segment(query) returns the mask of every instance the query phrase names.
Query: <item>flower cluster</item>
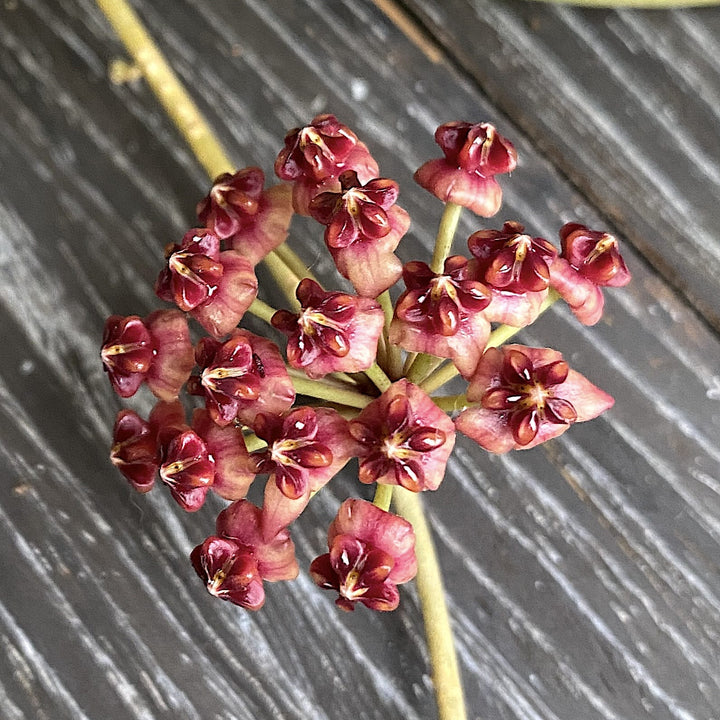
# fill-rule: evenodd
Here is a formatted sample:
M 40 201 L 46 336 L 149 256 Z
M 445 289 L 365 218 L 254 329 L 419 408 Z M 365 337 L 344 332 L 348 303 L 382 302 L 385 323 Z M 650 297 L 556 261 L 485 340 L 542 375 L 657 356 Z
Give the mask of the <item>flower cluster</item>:
M 391 494 L 428 492 L 439 488 L 459 431 L 493 454 L 531 448 L 612 407 L 613 399 L 577 372 L 553 349 L 500 344 L 562 297 L 582 324 L 599 321 L 605 301 L 600 287 L 625 285 L 631 278 L 612 235 L 570 222 L 559 230 L 560 247 L 527 233 L 518 221 L 507 221 L 499 228 L 479 228 L 468 237 L 466 254 L 449 254 L 461 206 L 486 219 L 499 211 L 503 194 L 496 176 L 514 171 L 518 159 L 513 145 L 488 123 L 451 122 L 440 126 L 434 135 L 444 157 L 426 162 L 415 174 L 416 181 L 446 205 L 432 262 L 401 261 L 395 251 L 410 225 L 408 213 L 397 205 L 398 183 L 380 176 L 376 161 L 354 132 L 331 115 L 321 115 L 288 133 L 273 166 L 280 183 L 266 187 L 263 171 L 255 166 L 219 176 L 197 207 L 198 225 L 169 246 L 155 285 L 156 296 L 174 306 L 145 317 L 112 315 L 106 323 L 100 356 L 114 391 L 127 399 L 145 384 L 158 401 L 146 419 L 130 409 L 118 412 L 113 434 L 111 461 L 139 493 L 149 492 L 158 477 L 184 511 L 197 511 L 211 491 L 229 503 L 217 518 L 215 532 L 192 550 L 191 563 L 211 594 L 252 610 L 265 602 L 264 581 L 289 580 L 299 572 L 289 528 L 311 500 L 351 459 L 357 458 L 359 484 L 376 486 L 375 501 L 357 498 L 344 500 L 327 534 L 328 551 L 311 562 L 310 575 L 320 587 L 335 591 L 339 608 L 351 611 L 358 602 L 375 610 L 393 610 L 399 603 L 398 585 L 413 579 L 417 566 L 413 525 L 388 510 Z M 294 213 L 313 217 L 323 228 L 324 241 L 338 271 L 354 290 L 324 290 L 285 243 Z M 275 310 L 259 299 L 255 266 L 264 259 L 287 295 L 289 308 Z M 287 338 L 282 347 L 239 326 L 246 312 L 258 316 Z M 436 396 L 430 394 L 457 374 L 468 380 L 466 395 Z M 246 498 L 252 483 L 264 482 L 263 503 L 258 507 Z M 207 333 L 193 344 L 189 321 L 193 320 Z M 389 291 L 401 278 L 405 286 L 393 306 Z

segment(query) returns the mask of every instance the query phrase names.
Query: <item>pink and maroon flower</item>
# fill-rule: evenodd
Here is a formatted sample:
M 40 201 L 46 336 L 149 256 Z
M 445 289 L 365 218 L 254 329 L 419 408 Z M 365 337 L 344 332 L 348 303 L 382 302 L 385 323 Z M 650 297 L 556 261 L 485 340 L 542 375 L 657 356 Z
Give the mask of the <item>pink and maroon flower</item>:
M 223 427 L 214 422 L 206 409 L 196 409 L 193 414 L 192 428 L 204 442 L 215 463 L 214 480 L 211 489 L 226 500 L 236 500 L 245 498 L 256 473 L 256 467 L 248 452 L 241 427 L 232 424 Z
M 604 304 L 604 297 L 600 288 L 604 286 L 618 287 L 626 285 L 632 277 L 619 252 L 617 240 L 610 234 L 600 231 L 593 231 L 582 225 L 575 223 L 567 223 L 560 231 L 562 251 L 561 256 L 555 259 L 550 268 L 550 281 L 552 286 L 563 298 L 581 323 L 591 325 L 597 323 L 602 315 Z
M 451 357 L 463 376 L 468 377 L 473 371 L 485 347 L 490 331 L 490 324 L 482 312 L 490 302 L 491 294 L 486 286 L 470 277 L 467 259 L 461 256 L 452 256 L 445 261 L 444 272 L 439 274 L 433 273 L 426 263 L 416 261 L 406 264 L 403 270 L 403 278 L 407 288 L 396 303 L 395 316 L 390 327 L 389 341 L 409 351 L 427 353 L 440 357 Z
M 210 229 L 218 238 L 225 240 L 254 266 L 270 252 L 283 243 L 287 236 L 293 212 L 290 186 L 283 184 L 263 190 L 265 180 L 263 171 L 255 166 L 238 170 L 235 174 L 225 173 L 216 178 L 209 194 L 197 205 L 197 214 L 202 225 Z
M 135 412 L 131 410 L 121 410 L 116 417 L 113 433 L 113 441 L 110 456 L 112 462 L 138 492 L 145 493 L 152 489 L 159 467 L 160 462 L 155 435 L 148 422 L 144 420 Z
M 256 434 L 268 442 L 268 448 L 255 454 L 258 460 L 258 471 L 271 473 L 265 488 L 262 516 L 262 529 L 265 537 L 271 536 L 294 521 L 306 507 L 312 494 L 324 487 L 356 453 L 357 445 L 349 432 L 348 422 L 333 409 L 300 407 L 280 416 L 259 416 L 260 424 L 256 423 Z
M 444 158 L 428 161 L 416 171 L 414 179 L 424 188 L 444 202 L 451 202 L 468 208 L 480 216 L 490 217 L 499 210 L 502 198 L 501 188 L 495 179 L 496 175 L 511 172 L 517 165 L 517 154 L 514 146 L 489 123 L 450 122 L 439 126 L 435 133 L 435 140 L 444 152 Z
M 349 498 L 341 506 L 328 531 L 328 547 L 330 552 L 315 559 L 310 566 L 311 577 L 320 587 L 337 591 L 339 595 L 335 602 L 342 610 L 353 611 L 355 602 L 359 602 L 374 610 L 387 611 L 394 610 L 399 604 L 397 585 L 411 580 L 418 571 L 414 548 L 415 542 L 414 532 L 410 523 L 363 500 Z
M 313 280 L 306 278 L 299 283 L 296 294 L 302 309 L 298 315 L 285 310 L 276 311 L 272 319 L 272 324 L 288 336 L 287 355 L 289 364 L 295 368 L 304 370 L 310 378 L 319 378 L 331 372 L 359 372 L 367 369 L 375 362 L 378 340 L 384 326 L 384 314 L 380 306 L 372 300 L 338 292 L 326 292 Z
M 468 246 L 474 258 L 471 264 L 471 273 L 490 288 L 493 300 L 485 312 L 486 318 L 492 322 L 506 323 L 516 327 L 522 327 L 531 323 L 537 318 L 543 301 L 547 295 L 550 273 L 549 266 L 557 255 L 557 250 L 552 244 L 542 238 L 526 235 L 522 224 L 515 222 L 506 222 L 501 230 L 483 230 L 473 233 L 468 240 Z
M 226 335 L 236 327 L 257 294 L 257 282 L 252 263 L 235 250 L 220 251 L 220 239 L 210 231 L 202 228 L 196 228 L 186 233 L 179 245 L 171 245 L 166 250 L 168 263 L 158 277 L 155 288 L 157 296 L 169 302 L 174 302 L 181 310 L 188 311 L 216 340 Z
M 410 222 L 408 213 L 395 204 L 398 194 L 398 186 L 394 181 L 382 178 L 373 179 L 362 185 L 355 171 L 346 171 L 339 178 L 341 187 L 339 192 L 322 192 L 310 202 L 309 212 L 317 221 L 326 226 L 325 241 L 341 274 L 349 280 L 360 294 L 369 297 L 375 297 L 395 283 L 401 274 L 401 263 L 394 253 L 403 235 L 407 232 Z
M 309 125 L 289 131 L 285 138 L 284 145 L 275 162 L 275 171 L 280 179 L 293 182 L 293 204 L 297 213 L 309 215 L 309 205 L 314 196 L 326 190 L 333 191 L 339 189 L 338 177 L 347 170 L 355 170 L 363 183 L 377 176 L 379 168 L 366 147 L 348 127 L 342 124 L 332 115 L 317 115 Z
M 263 581 L 293 580 L 299 572 L 294 547 L 287 530 L 283 530 L 271 538 L 263 538 L 260 527 L 261 510 L 246 500 L 237 500 L 221 512 L 216 521 L 216 535 L 210 537 L 191 551 L 191 561 L 196 571 L 212 595 L 252 610 L 259 609 L 264 603 L 265 597 Z
M 402 486 L 411 491 L 436 490 L 443 478 L 447 461 L 455 442 L 454 424 L 433 402 L 425 392 L 404 378 L 392 384 L 379 398 L 369 404 L 350 425 L 350 432 L 359 445 L 358 456 L 360 460 L 359 481 L 368 484 L 375 482 Z
M 122 397 L 126 398 L 135 394 L 143 382 L 147 382 L 152 393 L 162 400 L 175 399 L 188 378 L 193 366 L 193 353 L 187 323 L 183 314 L 177 310 L 162 310 L 153 312 L 144 320 L 137 316 L 124 317 L 116 315 L 109 317 L 105 325 L 101 355 L 104 369 L 108 374 L 113 389 Z
M 272 342 L 239 328 L 223 343 L 208 337 L 201 339 L 196 348 L 196 360 L 201 374 L 192 376 L 188 384 L 188 391 L 192 394 L 204 396 L 207 408 L 214 422 L 223 426 L 231 424 L 236 418 L 246 425 L 251 425 L 258 412 L 281 413 L 292 405 L 295 395 L 294 389 L 278 349 Z
M 513 449 L 528 449 L 560 435 L 573 423 L 592 419 L 611 407 L 614 402 L 613 398 L 595 386 L 580 374 L 570 369 L 560 353 L 549 348 L 532 348 L 519 345 L 509 345 L 488 349 L 483 356 L 471 380 L 467 395 L 469 401 L 476 404 L 463 411 L 455 421 L 457 429 L 491 452 L 503 453 Z

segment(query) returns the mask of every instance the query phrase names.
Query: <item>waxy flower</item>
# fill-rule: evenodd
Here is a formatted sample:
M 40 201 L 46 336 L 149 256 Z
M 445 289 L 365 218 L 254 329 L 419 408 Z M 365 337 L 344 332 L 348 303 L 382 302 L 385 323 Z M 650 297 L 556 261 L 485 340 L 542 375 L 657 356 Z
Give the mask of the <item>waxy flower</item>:
M 395 283 L 401 275 L 402 266 L 394 251 L 411 224 L 408 213 L 395 204 L 398 194 L 398 184 L 389 179 L 377 178 L 362 185 L 355 171 L 346 171 L 339 178 L 341 186 L 340 192 L 324 192 L 316 196 L 310 204 L 309 212 L 317 221 L 326 226 L 324 239 L 340 273 L 349 280 L 360 294 L 369 297 L 375 297 Z
M 338 177 L 347 170 L 355 170 L 363 183 L 377 176 L 379 168 L 366 147 L 348 127 L 342 124 L 332 115 L 317 115 L 309 125 L 289 131 L 285 138 L 284 145 L 275 162 L 275 172 L 280 179 L 293 182 L 293 204 L 297 213 L 309 215 L 309 204 L 315 195 L 326 190 L 334 191 L 339 188 Z
M 204 441 L 192 430 L 188 428 L 174 437 L 164 449 L 162 463 L 159 468 L 160 478 L 170 488 L 171 496 L 187 511 L 192 512 L 197 510 L 203 505 L 208 491 L 213 484 L 215 468 L 214 458 L 210 454 Z
M 131 410 L 121 410 L 118 414 L 114 425 L 112 446 L 110 456 L 111 461 L 138 492 L 146 493 L 153 487 L 160 463 L 155 434 L 152 430 L 149 423 L 141 418 L 137 413 Z
M 236 327 L 257 294 L 257 280 L 251 262 L 234 250 L 220 251 L 220 240 L 207 229 L 197 228 L 187 232 L 179 245 L 170 245 L 166 251 L 168 262 L 156 281 L 156 294 L 162 299 L 176 304 L 182 310 L 188 311 L 214 337 L 218 339 L 226 335 Z
M 320 587 L 337 591 L 339 595 L 335 602 L 342 610 L 353 611 L 355 602 L 359 602 L 374 610 L 389 611 L 398 607 L 399 597 L 397 585 L 411 580 L 417 572 L 417 563 L 414 550 L 415 536 L 410 523 L 363 500 L 349 498 L 341 506 L 328 531 L 328 547 L 330 552 L 315 559 L 310 566 L 311 577 Z
M 447 461 L 455 442 L 455 435 L 453 423 L 444 412 L 439 409 L 425 392 L 404 378 L 394 383 L 378 398 L 369 404 L 350 425 L 350 433 L 359 444 L 358 455 L 360 462 L 359 480 L 367 485 L 374 482 L 401 486 L 414 492 L 437 489 L 443 478 Z
M 228 241 L 232 248 L 237 251 L 255 265 L 271 251 L 283 243 L 287 235 L 293 212 L 290 188 L 284 184 L 273 186 L 264 191 L 264 174 L 260 168 L 250 167 L 238 171 L 234 174 L 224 173 L 216 178 L 209 194 L 197 205 L 197 212 L 200 223 L 221 239 Z
M 604 305 L 604 298 L 600 286 L 620 287 L 626 285 L 632 278 L 619 252 L 617 240 L 614 236 L 604 232 L 591 230 L 585 226 L 575 223 L 568 223 L 560 229 L 562 253 L 552 264 L 550 281 L 552 286 L 565 300 L 580 322 L 586 325 L 593 325 L 600 319 Z
M 491 294 L 486 286 L 470 277 L 467 259 L 461 256 L 452 256 L 445 261 L 443 274 L 433 273 L 425 262 L 414 261 L 406 264 L 403 270 L 403 278 L 407 288 L 397 301 L 389 336 L 389 341 L 409 351 L 427 353 L 440 357 L 450 357 L 463 376 L 467 377 L 473 372 L 484 349 L 490 332 L 490 324 L 482 311 L 490 304 Z
M 483 230 L 473 233 L 468 240 L 468 247 L 475 260 L 471 264 L 471 271 L 474 276 L 489 287 L 492 294 L 492 301 L 484 314 L 489 321 L 511 324 L 515 327 L 522 327 L 531 323 L 536 319 L 549 286 L 550 266 L 557 254 L 556 248 L 546 240 L 525 234 L 523 225 L 516 222 L 506 222 L 501 230 Z
M 267 449 L 253 454 L 258 472 L 270 472 L 270 477 L 266 485 L 262 513 L 262 528 L 264 537 L 272 536 L 295 520 L 306 507 L 312 494 L 324 487 L 357 452 L 357 444 L 349 433 L 348 422 L 331 408 L 299 407 L 279 416 L 262 415 L 257 417 L 254 427 L 256 434 L 268 442 Z
M 513 449 L 528 449 L 565 432 L 572 423 L 591 419 L 613 406 L 613 398 L 595 386 L 577 372 L 570 369 L 560 353 L 549 348 L 532 348 L 519 345 L 508 345 L 488 349 L 483 356 L 471 380 L 467 395 L 469 401 L 476 404 L 463 411 L 455 421 L 457 429 L 491 452 L 503 453 Z
M 196 571 L 212 595 L 252 610 L 258 609 L 263 605 L 265 597 L 262 581 L 291 580 L 298 576 L 298 568 L 293 544 L 287 531 L 283 530 L 271 538 L 264 538 L 260 530 L 261 510 L 246 500 L 238 500 L 221 512 L 216 521 L 216 535 L 210 537 L 193 549 L 190 557 Z
M 329 373 L 339 371 L 351 373 L 368 369 L 375 362 L 378 340 L 384 326 L 384 314 L 380 306 L 372 300 L 338 292 L 326 292 L 313 280 L 306 278 L 299 283 L 296 293 L 302 309 L 298 315 L 285 310 L 279 310 L 272 316 L 272 324 L 288 336 L 287 354 L 288 362 L 292 367 L 304 370 L 310 378 L 319 378 Z
M 125 317 L 114 315 L 108 318 L 104 330 L 101 354 L 104 369 L 108 374 L 113 389 L 122 397 L 126 398 L 135 394 L 142 383 L 146 381 L 152 393 L 162 400 L 175 399 L 188 378 L 193 366 L 193 352 L 186 319 L 179 310 L 162 310 L 153 312 L 144 320 L 135 315 Z
M 439 126 L 435 133 L 435 140 L 444 152 L 444 158 L 426 162 L 416 171 L 414 178 L 420 185 L 444 202 L 451 202 L 468 208 L 480 216 L 490 217 L 499 210 L 502 198 L 501 188 L 495 179 L 495 175 L 511 172 L 517 165 L 517 154 L 515 148 L 489 123 L 450 122 Z
M 245 498 L 256 473 L 256 467 L 247 450 L 242 428 L 233 424 L 222 426 L 215 423 L 207 410 L 198 408 L 193 413 L 192 428 L 204 442 L 215 463 L 212 491 L 227 500 L 236 500 Z
M 204 396 L 207 408 L 213 421 L 225 427 L 237 419 L 250 426 L 258 412 L 280 413 L 291 406 L 295 396 L 294 389 L 278 349 L 272 342 L 241 329 L 237 329 L 222 343 L 211 338 L 201 338 L 196 348 L 196 361 L 201 374 L 192 376 L 188 383 L 188 390 L 191 394 Z

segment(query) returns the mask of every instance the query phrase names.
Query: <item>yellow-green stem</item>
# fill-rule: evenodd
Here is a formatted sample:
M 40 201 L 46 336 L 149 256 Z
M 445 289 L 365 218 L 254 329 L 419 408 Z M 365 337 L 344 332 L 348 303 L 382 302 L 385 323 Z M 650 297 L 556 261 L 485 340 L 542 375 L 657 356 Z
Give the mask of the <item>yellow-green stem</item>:
M 365 374 L 378 389 L 383 392 L 389 388 L 392 382 L 382 369 L 375 362 L 369 369 L 365 371 Z
M 430 267 L 433 272 L 439 274 L 443 272 L 445 260 L 449 256 L 458 222 L 463 210 L 462 206 L 448 201 L 445 206 L 440 222 L 432 259 Z
M 436 356 L 422 353 L 417 356 L 417 357 L 409 369 L 407 375 L 408 381 L 418 384 L 423 380 L 437 367 L 439 360 Z
M 464 393 L 459 395 L 445 396 L 440 396 L 432 397 L 433 402 L 441 409 L 447 412 L 455 412 L 460 411 L 466 408 L 468 404 L 467 396 Z
M 375 493 L 374 495 L 373 504 L 386 511 L 390 510 L 391 501 L 393 496 L 393 486 L 385 484 L 377 484 Z
M 320 284 L 318 280 L 301 259 L 286 243 L 277 248 L 275 252 L 294 274 L 300 279 L 309 278 Z
M 253 452 L 261 449 L 267 447 L 267 442 L 257 436 L 251 432 L 244 435 L 244 441 L 248 452 Z
M 296 392 L 306 396 L 330 401 L 339 405 L 362 409 L 372 402 L 373 398 L 351 390 L 345 389 L 333 383 L 327 383 L 320 380 L 314 380 L 291 373 L 290 375 Z
M 387 289 L 376 299 L 383 309 L 385 316 L 385 324 L 384 331 L 387 372 L 391 378 L 396 379 L 402 376 L 403 362 L 400 348 L 394 345 L 389 342 L 389 330 L 394 314 L 394 310 L 390 294 Z
M 299 283 L 300 279 L 282 260 L 276 253 L 271 253 L 264 258 L 265 266 L 272 275 L 279 288 L 281 289 L 293 311 L 298 312 L 301 306 L 296 296 L 296 290 Z
M 397 511 L 412 524 L 415 532 L 418 569 L 416 580 L 424 622 L 430 657 L 440 720 L 463 720 L 467 718 L 459 669 L 453 641 L 453 637 L 440 568 L 430 530 L 424 514 L 420 495 L 398 487 L 393 494 L 393 502 Z
M 269 324 L 271 324 L 271 319 L 277 310 L 264 302 L 256 298 L 249 307 L 248 311 L 252 314 Z

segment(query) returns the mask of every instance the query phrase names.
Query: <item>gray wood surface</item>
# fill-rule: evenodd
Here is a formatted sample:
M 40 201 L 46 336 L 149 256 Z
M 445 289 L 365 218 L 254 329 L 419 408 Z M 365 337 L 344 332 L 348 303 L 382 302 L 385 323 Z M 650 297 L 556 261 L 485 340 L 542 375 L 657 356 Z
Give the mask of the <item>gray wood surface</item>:
M 519 147 L 521 166 L 504 184 L 506 203 L 498 219 L 517 219 L 549 239 L 570 218 L 609 228 L 625 241 L 634 283 L 609 295 L 606 315 L 595 329 L 580 328 L 563 308 L 554 309 L 523 335 L 524 342 L 556 346 L 582 372 L 617 398 L 613 411 L 535 450 L 493 458 L 461 439 L 444 483 L 426 502 L 442 558 L 471 719 L 489 720 L 717 720 L 720 703 L 720 341 L 718 334 L 719 243 L 717 108 L 720 10 L 670 12 L 594 11 L 509 2 L 407 2 L 426 40 L 418 44 L 369 1 L 140 0 L 134 4 L 239 166 L 259 163 L 269 173 L 283 133 L 321 111 L 332 111 L 356 130 L 376 155 L 384 174 L 397 179 L 414 227 L 399 251 L 404 260 L 426 258 L 441 207 L 410 180 L 414 168 L 437 152 L 431 134 L 438 123 L 456 118 L 494 121 Z M 144 315 L 157 306 L 151 287 L 166 243 L 180 238 L 207 183 L 200 168 L 142 80 L 113 86 L 107 66 L 124 51 L 90 0 L 7 0 L 0 8 L 0 403 L 0 717 L 8 720 L 243 719 L 436 719 L 416 594 L 407 586 L 398 612 L 340 614 L 303 572 L 296 582 L 270 585 L 265 609 L 255 615 L 209 598 L 186 560 L 190 549 L 212 531 L 218 501 L 188 516 L 162 491 L 136 496 L 109 464 L 107 452 L 117 402 L 99 366 L 98 346 L 104 320 L 111 312 Z M 324 548 L 325 528 L 343 497 L 367 493 L 348 470 L 315 498 L 292 532 L 303 567 Z M 321 276 L 332 278 L 317 227 L 299 221 L 291 242 Z M 129 404 L 146 412 L 151 402 L 145 394 Z M 467 216 L 461 223 L 465 235 L 479 226 Z M 439 63 L 428 57 L 428 48 L 442 51 Z

